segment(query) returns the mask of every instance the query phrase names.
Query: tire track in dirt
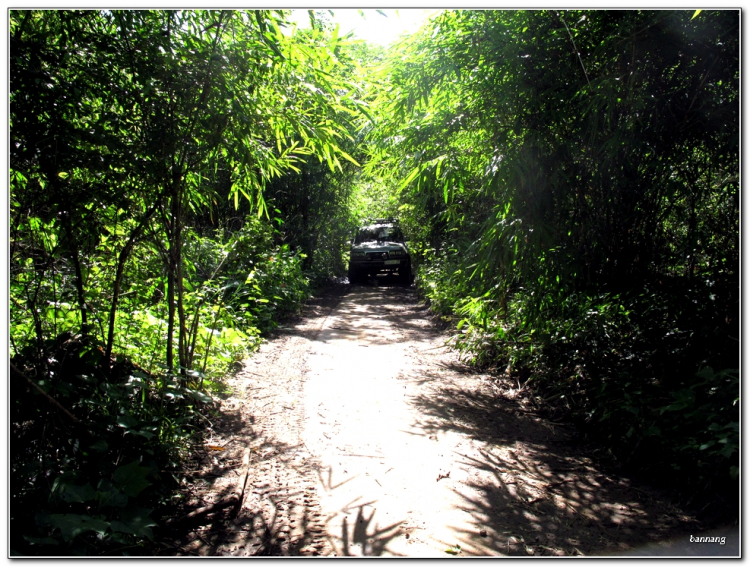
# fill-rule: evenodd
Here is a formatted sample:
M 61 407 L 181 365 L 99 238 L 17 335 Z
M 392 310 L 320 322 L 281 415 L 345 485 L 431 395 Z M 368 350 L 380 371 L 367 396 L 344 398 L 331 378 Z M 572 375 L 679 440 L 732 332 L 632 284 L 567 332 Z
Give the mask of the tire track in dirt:
M 276 337 L 262 344 L 260 348 L 227 383 L 233 394 L 221 403 L 221 413 L 227 420 L 216 424 L 207 445 L 225 448 L 202 458 L 203 470 L 196 476 L 197 480 L 209 479 L 192 487 L 193 496 L 186 508 L 218 502 L 234 489 L 240 480 L 240 464 L 244 453 L 249 451 L 250 463 L 242 507 L 236 517 L 230 509 L 217 514 L 199 527 L 188 531 L 172 545 L 178 555 L 259 556 L 328 555 L 333 552 L 324 535 L 325 529 L 317 502 L 315 466 L 301 438 L 304 415 L 303 381 L 307 370 L 306 361 L 311 342 L 338 301 L 338 294 L 334 291 L 308 305 L 297 322 L 287 324 Z

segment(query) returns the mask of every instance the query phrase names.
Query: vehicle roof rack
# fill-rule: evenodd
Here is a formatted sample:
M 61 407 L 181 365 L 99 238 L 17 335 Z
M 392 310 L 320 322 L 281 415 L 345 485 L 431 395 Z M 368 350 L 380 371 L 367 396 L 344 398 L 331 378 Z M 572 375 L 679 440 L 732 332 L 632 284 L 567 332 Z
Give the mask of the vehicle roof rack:
M 379 218 L 365 219 L 365 223 L 369 225 L 374 224 L 397 224 L 399 223 L 398 219 L 391 217 L 389 218 Z

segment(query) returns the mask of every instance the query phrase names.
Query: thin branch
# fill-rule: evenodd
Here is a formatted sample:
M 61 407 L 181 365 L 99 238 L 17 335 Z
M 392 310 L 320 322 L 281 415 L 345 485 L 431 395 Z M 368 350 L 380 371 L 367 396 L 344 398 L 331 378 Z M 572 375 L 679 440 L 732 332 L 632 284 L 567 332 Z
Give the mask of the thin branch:
M 574 50 L 578 58 L 582 68 L 589 87 L 591 87 L 590 81 L 580 54 L 578 50 L 570 30 L 565 21 L 562 17 L 559 12 L 556 13 L 564 25 L 567 31 L 574 48 Z

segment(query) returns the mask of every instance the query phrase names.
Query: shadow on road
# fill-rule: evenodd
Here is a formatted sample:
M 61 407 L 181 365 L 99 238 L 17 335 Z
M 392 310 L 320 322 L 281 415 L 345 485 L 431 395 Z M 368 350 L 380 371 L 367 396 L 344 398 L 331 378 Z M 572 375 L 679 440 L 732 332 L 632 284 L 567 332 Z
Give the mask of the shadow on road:
M 407 338 L 413 334 L 438 333 L 428 325 L 429 308 L 423 304 L 419 304 L 415 289 L 392 285 L 371 285 L 369 286 L 355 286 L 356 294 L 344 296 L 336 308 L 336 314 L 316 336 L 315 342 L 327 342 L 333 340 L 355 340 L 360 339 L 369 345 L 388 345 L 393 343 L 393 338 L 389 332 L 380 332 L 389 329 L 391 324 L 395 324 Z M 304 333 L 293 329 L 287 329 L 288 334 L 295 335 Z
M 376 512 L 373 507 L 378 501 L 361 502 L 361 495 L 338 511 L 342 516 L 339 533 L 332 533 L 329 542 L 344 556 L 379 556 L 386 554 L 391 556 L 398 555 L 388 548 L 388 544 L 401 533 L 400 528 L 401 522 L 397 522 L 382 529 L 374 520 Z M 319 482 L 324 491 L 329 494 L 357 479 L 358 475 L 350 476 L 342 480 L 333 480 L 334 470 L 330 465 L 326 467 L 316 467 Z M 357 514 L 351 524 L 346 516 L 355 510 Z
M 357 510 L 357 515 L 353 526 L 349 527 L 346 516 L 342 519 L 340 547 L 344 556 L 382 556 L 385 552 L 389 555 L 395 555 L 387 547 L 388 543 L 400 534 L 399 528 L 400 522 L 391 525 L 384 528 L 380 528 L 372 522 L 376 512 L 373 510 L 368 517 L 365 511 L 365 505 L 358 505 Z
M 461 498 L 464 510 L 471 514 L 476 530 L 458 529 L 465 543 L 482 541 L 484 546 L 509 555 L 561 555 L 620 554 L 697 529 L 697 524 L 661 502 L 648 490 L 633 486 L 626 478 L 615 479 L 600 470 L 577 446 L 572 434 L 539 418 L 519 413 L 525 411 L 517 404 L 487 389 L 480 391 L 433 382 L 434 392 L 411 399 L 420 417 L 413 426 L 428 436 L 453 430 L 486 443 L 487 450 L 471 455 L 460 455 L 460 467 L 471 472 L 466 481 L 454 483 L 453 490 Z
M 387 328 L 389 324 L 397 320 L 404 326 L 414 325 L 414 329 L 424 333 L 424 327 L 419 327 L 419 322 L 424 318 L 421 311 L 428 310 L 425 306 L 416 314 L 411 304 L 417 305 L 416 291 L 402 287 L 356 286 L 356 294 L 346 294 L 337 305 L 336 314 L 316 335 L 314 342 L 327 342 L 331 340 L 353 340 L 360 338 L 373 345 L 389 345 L 393 340 L 389 334 L 379 334 L 379 330 Z M 307 336 L 307 330 L 290 327 L 283 327 L 284 334 L 294 336 Z

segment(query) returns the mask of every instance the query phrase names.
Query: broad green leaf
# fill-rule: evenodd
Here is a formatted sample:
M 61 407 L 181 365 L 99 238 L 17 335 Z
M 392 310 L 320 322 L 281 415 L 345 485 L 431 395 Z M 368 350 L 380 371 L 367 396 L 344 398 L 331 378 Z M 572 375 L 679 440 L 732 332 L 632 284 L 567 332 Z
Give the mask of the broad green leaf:
M 125 414 L 119 416 L 116 421 L 117 425 L 126 429 L 130 429 L 135 427 L 138 425 L 138 421 L 130 415 Z
M 80 514 L 51 514 L 49 517 L 49 522 L 52 527 L 59 528 L 62 536 L 65 541 L 72 541 L 76 536 L 89 531 L 93 531 L 100 534 L 104 534 L 109 527 L 109 523 L 102 519 Z
M 119 467 L 115 470 L 114 477 L 115 484 L 122 492 L 131 497 L 136 497 L 143 490 L 151 484 L 146 478 L 150 470 L 146 467 L 141 467 L 136 460 L 126 465 Z
M 128 502 L 128 498 L 126 495 L 110 486 L 110 490 L 97 491 L 96 498 L 102 508 L 106 507 L 119 508 L 127 506 Z
M 201 402 L 209 404 L 213 401 L 211 397 L 201 392 L 193 390 L 188 390 L 188 395 Z
M 157 525 L 155 521 L 151 519 L 150 514 L 152 510 L 144 508 L 130 507 L 120 511 L 120 519 L 112 521 L 112 531 L 124 533 L 136 536 L 146 537 L 150 540 L 153 540 L 151 528 Z
M 68 484 L 63 484 L 60 490 L 60 495 L 63 500 L 70 503 L 83 503 L 95 499 L 96 495 L 96 490 L 89 484 L 80 486 Z

